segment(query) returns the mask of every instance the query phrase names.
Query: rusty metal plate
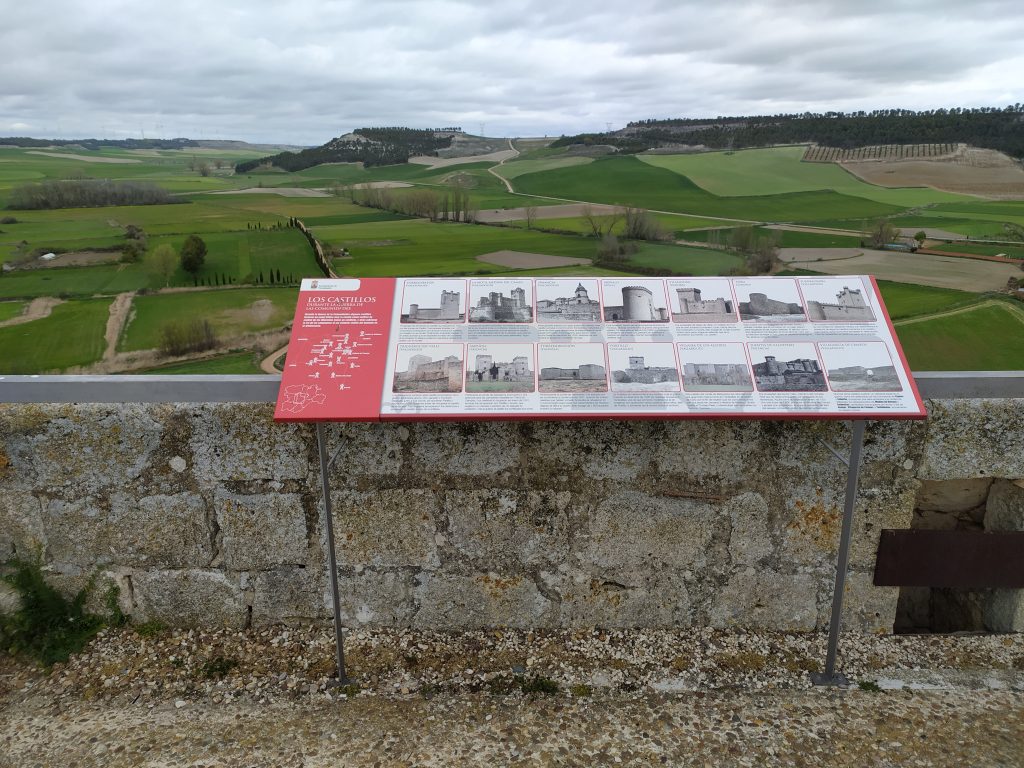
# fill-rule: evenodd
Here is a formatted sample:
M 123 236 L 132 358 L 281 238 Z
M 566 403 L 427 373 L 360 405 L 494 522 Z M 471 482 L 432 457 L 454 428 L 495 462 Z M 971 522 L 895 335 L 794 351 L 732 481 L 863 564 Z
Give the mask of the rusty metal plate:
M 910 586 L 984 588 L 1000 587 L 1011 588 L 1024 588 L 1024 532 L 941 531 L 935 530 L 887 530 L 882 530 L 874 576 L 875 586 Z

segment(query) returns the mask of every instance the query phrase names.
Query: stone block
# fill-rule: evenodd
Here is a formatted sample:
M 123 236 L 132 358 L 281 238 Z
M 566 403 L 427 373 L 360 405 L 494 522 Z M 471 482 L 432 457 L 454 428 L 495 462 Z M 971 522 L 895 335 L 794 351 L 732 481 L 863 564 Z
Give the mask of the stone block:
M 1020 429 L 1020 415 L 1024 410 L 1024 399 L 993 399 L 935 400 L 928 401 L 929 418 L 927 424 L 927 436 L 918 477 L 924 480 L 947 480 L 985 477 L 1024 478 L 1024 429 Z
M 663 424 L 664 434 L 653 459 L 657 475 L 676 477 L 683 483 L 714 493 L 728 493 L 747 486 L 751 479 L 750 468 L 762 450 L 753 436 L 759 432 L 759 426 L 752 422 L 735 423 L 720 421 L 673 421 Z
M 530 628 L 555 626 L 558 606 L 544 596 L 533 581 L 522 575 L 502 575 L 491 573 L 467 575 L 421 573 L 419 577 L 420 581 L 414 592 L 417 611 L 413 619 L 413 627 L 442 630 L 465 630 L 498 627 Z
M 161 426 L 147 406 L 139 404 L 98 405 L 78 404 L 57 406 L 43 406 L 39 412 L 45 417 L 28 421 L 12 419 L 6 449 L 10 464 L 9 473 L 23 484 L 50 495 L 71 495 L 76 498 L 110 489 L 121 489 L 137 480 L 149 464 L 150 457 L 160 442 Z
M 277 623 L 300 623 L 332 616 L 327 574 L 318 569 L 302 568 L 294 566 L 283 566 L 253 574 L 245 580 L 244 585 L 251 594 L 252 606 L 252 626 L 258 626 Z
M 409 571 L 363 571 L 358 573 L 339 575 L 340 608 L 343 625 L 350 628 L 365 626 L 384 627 L 409 627 L 416 612 L 413 594 L 416 584 L 414 576 Z M 330 596 L 329 591 L 324 593 L 329 612 Z M 447 629 L 447 627 L 434 627 L 438 629 Z
M 986 504 L 986 509 L 984 519 L 984 528 L 988 531 L 1024 531 L 1024 488 L 1020 481 L 997 480 L 992 486 Z
M 0 562 L 15 556 L 29 558 L 45 553 L 46 537 L 39 499 L 26 492 L 9 490 L 0 494 Z
M 693 616 L 689 594 L 682 574 L 670 570 L 646 574 L 629 586 L 616 582 L 594 578 L 581 571 L 568 574 L 541 574 L 541 578 L 560 595 L 559 625 L 568 628 L 600 627 L 619 628 L 639 627 L 656 628 L 675 628 L 692 626 Z
M 984 504 L 992 483 L 992 478 L 969 478 L 953 480 L 927 480 L 922 482 L 917 494 L 916 509 L 929 512 L 948 513 L 966 512 Z
M 330 474 L 331 484 L 335 487 L 350 487 L 363 478 L 379 478 L 399 475 L 402 471 L 404 463 L 403 455 L 404 447 L 410 436 L 410 428 L 404 425 L 383 423 L 363 424 L 333 424 L 326 427 L 328 454 L 337 456 Z
M 241 628 L 245 626 L 248 616 L 247 606 L 238 583 L 221 572 L 198 570 L 154 570 L 137 572 L 132 577 L 136 611 L 133 618 L 140 622 L 156 620 L 175 627 L 215 628 Z
M 339 567 L 391 568 L 395 567 L 436 568 L 440 565 L 436 539 L 437 531 L 438 501 L 431 491 L 393 489 L 374 492 L 346 491 L 335 494 L 333 499 L 334 525 Z
M 1005 588 L 993 590 L 984 607 L 984 625 L 988 630 L 998 632 L 1024 632 L 1024 589 L 1012 589 Z
M 213 556 L 213 548 L 206 518 L 206 506 L 203 498 L 191 492 L 167 496 L 152 496 L 138 499 L 122 494 L 114 494 L 107 498 L 86 497 L 72 502 L 51 499 L 44 509 L 43 518 L 47 532 L 48 556 L 54 562 L 72 564 L 84 568 L 107 564 L 132 567 L 169 568 L 210 566 Z
M 724 532 L 725 527 L 721 516 L 710 504 L 692 499 L 655 497 L 634 491 L 622 491 L 607 498 L 596 507 L 572 541 L 572 553 L 583 568 L 598 576 L 626 582 L 642 573 L 668 568 L 686 569 L 703 567 L 713 558 L 712 543 L 716 530 Z
M 709 623 L 716 628 L 734 627 L 788 631 L 809 631 L 815 628 L 817 620 L 817 596 L 815 578 L 808 574 L 790 575 L 748 568 L 734 574 L 727 584 L 719 590 L 710 612 Z
M 223 564 L 228 571 L 261 570 L 283 565 L 305 565 L 308 561 L 308 550 L 306 524 L 301 495 L 288 493 L 247 495 L 233 494 L 221 490 L 216 493 L 214 502 L 221 533 Z
M 408 427 L 410 433 L 411 454 L 416 460 L 416 466 L 411 476 L 436 480 L 449 476 L 462 476 L 481 477 L 497 475 L 502 472 L 515 469 L 519 463 L 521 446 L 516 425 L 512 423 L 419 423 Z
M 470 559 L 477 566 L 505 571 L 520 571 L 531 565 L 564 562 L 568 554 L 569 542 L 567 510 L 572 501 L 571 493 L 552 491 L 547 493 L 493 489 L 474 491 L 449 491 L 444 495 L 443 509 L 448 521 L 448 541 L 456 551 Z
M 769 528 L 770 514 L 767 503 L 759 493 L 743 493 L 728 500 L 723 506 L 722 512 L 731 518 L 731 530 L 729 542 L 729 554 L 734 565 L 746 565 L 756 563 L 772 554 L 774 550 Z
M 891 634 L 895 624 L 900 591 L 899 587 L 881 587 L 873 585 L 873 577 L 871 573 L 859 572 L 850 572 L 847 576 L 844 595 L 842 627 L 849 630 L 877 634 Z M 829 584 L 820 603 L 819 626 L 828 626 L 831 613 L 832 590 L 834 586 L 834 574 L 825 581 Z
M 310 426 L 301 424 L 274 423 L 272 404 L 202 404 L 193 411 L 190 445 L 193 456 L 193 474 L 204 486 L 211 487 L 223 481 L 282 480 L 306 480 L 316 467 L 311 460 L 314 440 Z

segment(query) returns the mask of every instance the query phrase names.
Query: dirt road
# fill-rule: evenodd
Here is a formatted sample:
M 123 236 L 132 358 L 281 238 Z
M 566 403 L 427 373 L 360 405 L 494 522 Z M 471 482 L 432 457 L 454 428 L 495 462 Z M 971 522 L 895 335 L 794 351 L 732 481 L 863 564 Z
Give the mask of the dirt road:
M 509 149 L 507 152 L 499 153 L 504 155 L 499 161 L 498 166 L 488 168 L 489 173 L 501 180 L 510 194 L 515 192 L 509 180 L 499 174 L 494 167 L 499 167 L 504 164 L 507 160 L 516 158 L 520 155 L 519 151 L 515 149 L 511 139 L 508 139 Z
M 22 315 L 0 322 L 0 328 L 18 325 L 47 317 L 51 314 L 53 308 L 64 302 L 60 299 L 51 297 L 41 297 L 32 300 L 28 305 Z
M 104 336 L 106 345 L 102 360 L 107 361 L 113 360 L 117 353 L 116 347 L 121 332 L 124 327 L 130 313 L 132 300 L 135 292 L 125 292 L 117 295 L 109 308 L 109 315 Z
M 260 364 L 261 370 L 269 374 L 278 374 L 282 372 L 274 366 L 274 362 L 283 354 L 287 352 L 288 346 L 286 343 L 285 345 L 275 350 L 262 360 Z
M 894 321 L 894 326 L 902 326 L 929 321 L 934 319 L 962 314 L 983 308 L 995 306 L 1004 309 L 1012 314 L 1024 324 L 1024 309 L 1017 306 L 1000 301 L 989 300 L 963 307 L 930 314 L 917 316 L 905 320 Z

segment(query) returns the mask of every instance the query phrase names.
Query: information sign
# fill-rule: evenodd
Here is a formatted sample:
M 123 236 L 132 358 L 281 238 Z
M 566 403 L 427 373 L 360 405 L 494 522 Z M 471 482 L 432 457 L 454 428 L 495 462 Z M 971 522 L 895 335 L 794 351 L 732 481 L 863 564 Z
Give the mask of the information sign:
M 807 277 L 537 278 L 401 278 L 315 279 L 302 282 L 275 418 L 284 421 L 366 421 L 416 419 L 661 418 L 774 418 L 853 419 L 924 418 L 924 408 L 873 277 Z

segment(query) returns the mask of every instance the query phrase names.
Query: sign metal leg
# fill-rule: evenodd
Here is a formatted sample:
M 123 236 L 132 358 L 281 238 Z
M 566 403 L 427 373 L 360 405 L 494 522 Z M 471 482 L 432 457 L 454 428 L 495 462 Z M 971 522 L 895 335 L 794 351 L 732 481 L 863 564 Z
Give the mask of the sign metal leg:
M 852 422 L 852 434 L 843 518 L 838 552 L 836 576 L 833 596 L 826 662 L 823 673 L 811 672 L 810 679 L 816 685 L 841 686 L 849 685 L 849 680 L 844 676 L 835 672 L 836 661 L 841 624 L 844 593 L 848 567 L 854 509 L 857 495 L 861 458 L 866 422 L 862 420 Z
M 330 490 L 328 476 L 327 440 L 323 424 L 318 422 L 316 426 L 316 431 L 320 463 L 322 490 L 325 518 L 325 527 L 328 543 L 328 561 L 333 609 L 337 670 L 337 685 L 346 685 L 350 683 L 346 670 L 344 655 L 343 633 L 341 621 L 340 601 L 337 574 L 336 553 Z

